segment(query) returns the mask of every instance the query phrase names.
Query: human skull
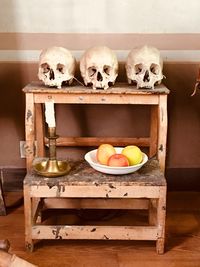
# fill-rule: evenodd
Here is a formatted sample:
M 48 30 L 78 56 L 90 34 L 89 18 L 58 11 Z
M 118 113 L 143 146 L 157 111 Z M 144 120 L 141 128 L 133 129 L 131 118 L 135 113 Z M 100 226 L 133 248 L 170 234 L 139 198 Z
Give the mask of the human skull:
M 138 49 L 133 49 L 128 55 L 127 60 L 125 65 L 127 77 L 128 79 L 128 83 L 131 84 L 132 82 L 137 84 L 137 88 L 145 88 L 154 89 L 154 85 L 159 84 L 160 84 L 163 78 L 162 70 L 163 68 L 163 62 L 158 49 L 154 47 L 143 46 L 142 48 Z
M 75 69 L 76 62 L 70 51 L 62 47 L 51 47 L 44 50 L 40 53 L 39 63 L 38 78 L 42 81 L 43 81 L 45 85 L 52 87 L 54 87 L 61 88 L 62 84 L 66 82 L 70 84 L 72 83 L 74 77 Z
M 86 50 L 80 60 L 80 72 L 86 86 L 90 84 L 91 84 L 93 89 L 104 89 L 104 90 L 108 89 L 110 85 L 114 84 L 116 79 L 118 75 L 118 61 L 116 56 L 114 52 L 109 48 L 105 46 L 96 46 Z

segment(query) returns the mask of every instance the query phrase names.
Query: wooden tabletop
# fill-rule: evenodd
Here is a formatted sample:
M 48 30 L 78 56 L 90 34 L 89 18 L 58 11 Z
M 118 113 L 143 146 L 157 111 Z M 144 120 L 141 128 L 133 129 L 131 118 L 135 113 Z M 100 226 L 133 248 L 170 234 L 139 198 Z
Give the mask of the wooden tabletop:
M 133 95 L 142 94 L 147 95 L 151 94 L 155 95 L 156 94 L 169 94 L 169 91 L 170 92 L 168 88 L 162 84 L 158 85 L 153 89 L 137 89 L 136 86 L 130 85 L 127 83 L 117 83 L 113 86 L 106 90 L 103 90 L 99 89 L 95 90 L 90 87 L 88 87 L 81 85 L 76 82 L 73 82 L 73 84 L 69 86 L 64 86 L 60 89 L 52 87 L 48 87 L 43 84 L 42 82 L 38 81 L 34 81 L 27 85 L 23 88 L 23 92 L 28 93 L 38 93 L 67 94 L 80 94 L 78 93 L 85 94 L 94 94 L 98 95 L 105 94 L 135 94 Z
M 98 186 L 106 184 L 110 186 L 110 188 L 114 188 L 114 186 L 130 186 L 134 185 L 147 186 L 166 186 L 166 181 L 164 175 L 161 171 L 157 160 L 153 158 L 153 159 L 148 160 L 148 162 L 140 169 L 138 171 L 131 174 L 121 175 L 114 175 L 106 174 L 99 172 L 95 170 L 91 167 L 89 165 L 86 161 L 81 161 L 75 162 L 68 160 L 71 167 L 71 171 L 66 175 L 59 177 L 54 178 L 50 178 L 38 175 L 34 170 L 26 175 L 24 182 L 24 184 L 42 186 L 46 185 L 50 187 L 55 186 L 53 185 L 60 186 L 70 186 L 74 185 L 85 186 Z M 37 161 L 40 159 L 36 159 Z

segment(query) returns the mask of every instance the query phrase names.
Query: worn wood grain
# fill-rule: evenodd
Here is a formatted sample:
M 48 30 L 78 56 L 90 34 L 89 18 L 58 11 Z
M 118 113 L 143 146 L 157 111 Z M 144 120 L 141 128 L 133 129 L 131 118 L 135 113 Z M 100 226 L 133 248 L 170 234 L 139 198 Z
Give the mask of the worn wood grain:
M 40 225 L 32 227 L 32 235 L 33 239 L 91 239 L 114 240 L 157 240 L 158 233 L 157 232 L 157 227 L 149 226 L 99 226 L 93 225 L 87 226 L 67 225 L 69 226 L 54 225 L 48 226 Z
M 83 240 L 45 240 L 36 244 L 37 251 L 30 253 L 26 252 L 24 248 L 24 212 L 23 205 L 10 211 L 6 216 L 2 216 L 0 220 L 0 234 L 2 239 L 8 239 L 11 244 L 10 252 L 27 261 L 40 267 L 95 267 L 111 266 L 114 267 L 150 267 L 154 266 L 159 267 L 199 267 L 200 259 L 200 192 L 180 192 L 168 192 L 167 214 L 166 227 L 166 253 L 160 256 L 155 253 L 155 241 L 111 241 L 103 240 L 99 241 Z M 134 225 L 137 220 L 141 221 L 143 217 L 138 214 L 131 214 L 125 213 L 122 215 L 114 217 L 111 221 L 117 221 L 119 224 L 132 222 Z M 6 201 L 8 204 L 14 202 L 21 196 L 21 192 L 5 192 Z M 51 215 L 55 214 L 52 210 Z
M 155 90 L 139 90 L 124 83 L 115 85 L 107 90 L 94 90 L 80 85 L 64 87 L 60 89 L 49 88 L 37 82 L 27 85 L 23 90 L 26 94 L 26 139 L 29 150 L 34 152 L 28 154 L 27 163 L 27 168 L 28 172 L 24 181 L 25 226 L 26 242 L 26 246 L 29 251 L 33 251 L 34 245 L 33 239 L 53 239 L 52 232 L 59 233 L 60 238 L 73 238 L 104 239 L 104 236 L 110 236 L 110 239 L 117 239 L 156 240 L 156 248 L 158 255 L 164 252 L 166 197 L 166 183 L 164 175 L 166 150 L 167 118 L 167 95 L 170 91 L 163 85 L 157 86 Z M 145 139 L 134 139 L 142 144 L 150 147 L 150 157 L 158 153 L 158 161 L 154 159 L 149 160 L 139 171 L 128 175 L 119 176 L 117 175 L 106 175 L 96 171 L 89 166 L 85 161 L 75 162 L 68 160 L 71 166 L 71 170 L 68 174 L 61 177 L 55 178 L 42 177 L 33 172 L 31 167 L 35 154 L 33 146 L 35 139 L 40 139 L 38 150 L 41 157 L 44 153 L 44 131 L 38 130 L 42 124 L 42 113 L 41 104 L 51 100 L 59 104 L 114 104 L 151 105 L 151 119 L 150 136 Z M 157 199 L 157 216 L 153 219 L 155 213 L 149 204 L 149 223 L 155 222 L 155 226 L 143 226 L 135 227 L 118 226 L 117 228 L 109 225 L 97 228 L 90 235 L 91 228 L 86 226 L 66 225 L 62 226 L 50 224 L 49 226 L 40 225 L 36 224 L 42 221 L 40 214 L 42 210 L 40 199 L 57 198 L 58 200 L 63 198 L 88 199 L 117 199 L 121 200 L 126 199 L 141 199 L 142 202 L 145 198 L 151 201 Z M 90 140 L 82 139 L 71 140 L 74 145 L 87 145 Z M 65 137 L 60 140 L 60 145 L 70 145 Z M 40 116 L 39 121 L 35 123 L 35 113 Z M 96 145 L 100 138 L 92 138 Z M 115 202 L 119 208 L 124 209 L 124 205 L 121 207 L 119 202 Z M 113 139 L 113 142 L 121 140 Z M 143 206 L 138 202 L 140 207 Z M 122 143 L 127 139 L 123 139 Z
M 112 146 L 118 146 L 120 143 L 120 146 L 125 146 L 134 144 L 140 147 L 148 147 L 151 145 L 150 142 L 150 138 L 146 138 L 122 137 L 58 137 L 58 139 L 56 141 L 56 146 L 75 146 L 73 147 L 82 146 L 92 146 L 96 147 L 103 143 L 106 143 L 114 145 Z M 47 145 L 49 141 L 46 137 L 45 140 L 45 144 Z M 155 155 L 155 153 L 151 153 L 151 156 Z
M 26 177 L 24 181 L 24 184 L 41 186 L 40 185 L 54 186 L 73 185 L 71 186 L 78 185 L 88 185 L 96 187 L 100 186 L 105 184 L 112 189 L 116 186 L 166 186 L 166 181 L 164 175 L 160 170 L 158 161 L 155 159 L 151 159 L 140 169 L 136 172 L 130 174 L 120 175 L 110 175 L 101 173 L 95 170 L 88 165 L 86 161 L 82 161 L 76 162 L 69 159 L 69 163 L 72 168 L 70 172 L 66 175 L 59 177 L 55 178 L 51 178 L 40 176 L 32 170 Z M 36 161 L 40 160 L 42 159 L 36 159 Z
M 0 180 L 0 217 L 2 215 L 6 215 L 6 207 L 4 197 L 3 190 L 1 182 L 1 177 Z
M 26 93 L 40 93 L 40 92 L 44 93 L 61 94 L 65 93 L 74 94 L 81 94 L 79 93 L 88 94 L 100 95 L 109 94 L 144 94 L 148 95 L 165 94 L 169 94 L 169 90 L 164 86 L 162 84 L 157 86 L 154 90 L 146 89 L 137 89 L 136 86 L 130 85 L 127 83 L 117 83 L 113 86 L 106 90 L 93 90 L 92 88 L 75 84 L 75 85 L 68 86 L 64 86 L 60 89 L 55 88 L 46 86 L 41 82 L 37 81 L 35 81 L 23 87 L 23 91 Z

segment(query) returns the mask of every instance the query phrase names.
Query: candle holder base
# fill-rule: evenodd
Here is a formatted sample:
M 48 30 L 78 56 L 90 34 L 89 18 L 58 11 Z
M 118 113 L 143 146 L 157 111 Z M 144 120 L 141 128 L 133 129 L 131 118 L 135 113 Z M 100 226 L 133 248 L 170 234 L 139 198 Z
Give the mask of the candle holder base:
M 52 177 L 57 177 L 62 176 L 66 174 L 70 171 L 71 168 L 69 164 L 65 161 L 48 159 L 46 160 L 45 160 L 35 163 L 33 167 L 34 169 L 39 175 L 51 178 Z

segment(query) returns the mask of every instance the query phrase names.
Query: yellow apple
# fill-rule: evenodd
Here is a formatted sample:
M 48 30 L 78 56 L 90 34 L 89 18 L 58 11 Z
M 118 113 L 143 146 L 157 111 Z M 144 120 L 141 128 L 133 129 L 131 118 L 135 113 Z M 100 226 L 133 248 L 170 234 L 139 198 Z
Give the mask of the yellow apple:
M 116 154 L 116 151 L 114 147 L 110 144 L 102 144 L 98 147 L 96 156 L 97 160 L 100 164 L 107 165 L 108 161 L 109 158 L 114 154 Z
M 139 147 L 138 147 L 134 145 L 131 145 L 124 147 L 121 153 L 127 157 L 129 162 L 130 167 L 132 165 L 136 165 L 142 162 L 143 158 L 142 152 Z

